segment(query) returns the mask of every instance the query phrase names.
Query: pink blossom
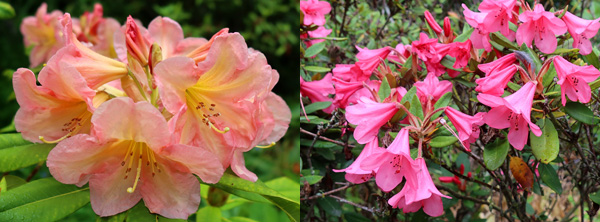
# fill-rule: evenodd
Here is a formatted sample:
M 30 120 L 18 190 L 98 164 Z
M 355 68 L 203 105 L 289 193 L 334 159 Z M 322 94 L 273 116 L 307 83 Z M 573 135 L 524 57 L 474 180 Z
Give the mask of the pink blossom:
M 498 129 L 511 128 L 509 129 L 508 138 L 509 142 L 515 149 L 520 150 L 523 148 L 527 141 L 529 134 L 528 127 L 537 136 L 541 136 L 542 132 L 538 126 L 531 122 L 530 117 L 536 82 L 528 82 L 513 94 L 503 98 L 497 96 L 485 94 L 478 94 L 477 99 L 482 103 L 492 108 L 483 118 L 486 124 L 493 128 Z
M 535 39 L 535 43 L 541 52 L 548 54 L 554 52 L 557 46 L 557 42 L 556 35 L 564 34 L 567 30 L 565 23 L 560 19 L 554 16 L 554 13 L 550 12 L 546 12 L 541 4 L 536 4 L 533 11 L 525 11 L 519 15 L 519 19 L 522 23 L 517 30 L 516 39 L 518 44 L 521 45 L 524 43 L 531 48 L 532 41 Z
M 438 35 L 443 31 L 441 27 L 439 25 L 435 20 L 435 19 L 431 13 L 427 10 L 424 13 L 425 19 L 430 28 Z
M 451 107 L 447 107 L 444 112 L 457 130 L 459 135 L 459 139 L 463 144 L 468 151 L 470 151 L 470 144 L 474 142 L 479 138 L 480 130 L 480 126 L 484 124 L 483 117 L 486 114 L 483 112 L 477 113 L 474 117 L 463 113 Z
M 452 91 L 452 82 L 445 80 L 441 81 L 434 75 L 428 74 L 424 80 L 415 83 L 414 86 L 417 87 L 417 95 L 422 104 L 426 104 L 428 100 L 433 104 L 442 96 L 447 93 Z
M 567 27 L 568 31 L 573 38 L 573 48 L 580 48 L 580 54 L 585 55 L 589 55 L 592 51 L 592 45 L 589 39 L 595 36 L 600 28 L 600 18 L 593 20 L 588 20 L 580 18 L 575 15 L 571 14 L 570 12 L 566 12 L 562 19 Z
M 375 70 L 382 60 L 386 59 L 391 50 L 390 46 L 378 49 L 371 50 L 366 48 L 361 48 L 356 46 L 359 52 L 356 56 L 358 60 L 356 64 L 363 72 L 365 75 L 369 75 Z
M 486 25 L 485 20 L 487 13 L 479 13 L 471 11 L 465 4 L 461 4 L 464 10 L 463 13 L 467 22 L 470 26 L 474 28 L 474 30 L 471 35 L 470 39 L 472 42 L 474 48 L 481 49 L 485 49 L 485 51 L 491 51 L 492 49 L 490 42 L 489 43 L 490 39 L 489 35 L 490 31 Z
M 344 109 L 352 103 L 356 105 L 356 103 L 360 97 L 354 96 L 356 92 L 363 89 L 367 89 L 367 95 L 362 95 L 366 93 L 362 93 L 359 95 L 371 97 L 372 94 L 368 91 L 372 89 L 377 93 L 379 88 L 381 81 L 375 80 L 364 82 L 352 81 L 352 82 L 341 80 L 342 79 L 333 78 L 333 82 L 335 85 L 335 96 L 333 102 L 335 106 Z M 369 88 L 364 88 L 365 84 L 369 86 Z
M 385 192 L 389 192 L 399 185 L 404 177 L 407 177 L 407 183 L 409 178 L 413 178 L 414 170 L 412 165 L 413 161 L 410 155 L 408 132 L 407 128 L 402 128 L 394 140 L 384 152 L 374 153 L 364 159 L 360 166 L 364 170 L 369 171 L 377 169 L 376 178 L 376 182 L 379 188 Z M 417 181 L 409 181 L 413 183 Z
M 371 73 L 366 74 L 362 72 L 362 71 L 358 65 L 354 64 L 336 64 L 335 68 L 332 70 L 333 76 L 339 79 L 346 81 L 350 81 L 352 82 L 357 81 L 361 82 L 369 79 L 371 75 Z
M 166 121 L 160 112 L 147 102 L 134 103 L 130 98 L 121 97 L 110 100 L 98 108 L 92 118 L 93 130 L 92 134 L 80 134 L 66 139 L 57 145 L 49 154 L 47 164 L 51 174 L 60 182 L 82 186 L 89 182 L 91 204 L 94 211 L 101 216 L 115 215 L 132 207 L 142 199 L 150 211 L 166 217 L 184 219 L 198 210 L 200 199 L 200 185 L 194 174 L 199 176 L 206 183 L 217 183 L 224 171 L 217 157 L 202 147 L 194 147 L 180 144 L 172 145 Z
M 585 66 L 578 66 L 569 62 L 560 56 L 553 57 L 553 59 L 557 74 L 559 79 L 557 83 L 561 86 L 561 95 L 563 107 L 567 101 L 565 95 L 567 95 L 570 100 L 585 103 L 589 102 L 591 98 L 591 89 L 588 83 L 600 78 L 600 71 L 591 65 Z
M 479 5 L 478 9 L 482 12 L 487 14 L 484 19 L 483 23 L 489 28 L 488 30 L 490 33 L 500 31 L 502 35 L 508 36 L 511 31 L 509 28 L 509 23 L 513 18 L 513 9 L 516 3 L 516 0 L 507 0 L 503 1 L 491 0 L 485 0 Z
M 304 15 L 304 19 L 303 24 L 307 26 L 313 24 L 318 26 L 322 26 L 326 23 L 325 17 L 331 10 L 331 6 L 329 2 L 325 1 L 311 0 L 305 1 L 300 1 L 300 9 Z
M 398 110 L 395 103 L 378 103 L 367 97 L 361 97 L 356 105 L 348 106 L 346 109 L 346 118 L 348 122 L 357 126 L 354 132 L 354 137 L 359 144 L 364 144 L 370 141 L 377 136 L 380 128 L 391 119 Z
M 323 26 L 319 26 L 316 30 L 310 31 L 307 32 L 309 37 L 314 38 L 318 38 L 327 37 L 332 31 L 332 29 L 327 29 Z M 307 47 L 309 47 L 313 45 L 314 44 L 319 43 L 325 41 L 325 39 L 315 39 L 311 40 L 306 40 L 305 42 Z
M 485 73 L 486 73 L 485 77 L 474 80 L 478 85 L 475 90 L 482 93 L 487 94 L 498 96 L 503 95 L 505 89 L 508 83 L 513 76 L 517 71 L 517 69 L 514 64 L 516 60 L 514 53 L 511 53 L 489 63 L 483 64 L 478 65 L 478 68 Z
M 333 84 L 332 78 L 332 74 L 328 73 L 327 75 L 320 80 L 313 81 L 307 82 L 300 76 L 300 91 L 301 95 L 306 96 L 313 102 L 333 101 L 334 100 L 328 96 L 331 94 L 335 94 L 335 90 Z M 336 108 L 332 105 L 322 111 L 330 113 Z
M 419 40 L 415 41 L 412 42 L 412 52 L 417 54 L 418 58 L 423 61 L 425 62 L 429 62 L 436 63 L 440 61 L 443 56 L 439 54 L 436 48 L 438 40 L 434 38 L 430 38 L 424 33 L 420 33 L 420 37 Z
M 442 54 L 448 54 L 456 59 L 455 63 L 453 64 L 453 68 L 458 69 L 465 68 L 468 64 L 469 60 L 471 57 L 471 51 L 472 45 L 471 40 L 467 40 L 464 42 L 455 42 L 448 44 L 439 44 L 436 49 Z
M 80 32 L 76 32 L 78 40 L 92 44 L 92 50 L 110 58 L 118 58 L 114 47 L 114 34 L 119 31 L 120 27 L 119 22 L 112 18 L 104 18 L 102 5 L 96 2 L 92 13 L 86 11 L 79 20 Z
M 390 54 L 388 56 L 388 60 L 398 62 L 396 63 L 404 64 L 406 60 L 410 55 L 411 53 L 412 47 L 413 46 L 409 45 L 397 44 L 394 51 L 393 49 Z
M 61 23 L 59 21 L 63 15 L 63 13 L 57 10 L 53 11 L 49 14 L 47 14 L 47 4 L 43 2 L 38 9 L 35 16 L 29 16 L 24 18 L 22 24 L 21 22 L 20 30 L 24 37 L 24 43 L 26 47 L 33 47 L 29 57 L 30 63 L 30 67 L 35 67 L 49 60 L 59 49 L 65 45 Z
M 346 172 L 345 177 L 347 181 L 357 184 L 365 182 L 375 175 L 377 169 L 368 170 L 364 170 L 360 168 L 363 161 L 370 156 L 379 153 L 385 152 L 385 149 L 379 147 L 378 142 L 378 138 L 374 137 L 371 141 L 367 143 L 362 151 L 356 159 L 351 165 L 344 169 L 339 170 L 333 169 L 334 172 Z
M 394 208 L 403 209 L 404 213 L 416 212 L 422 207 L 424 212 L 430 216 L 435 217 L 441 216 L 444 212 L 441 197 L 451 199 L 451 197 L 442 194 L 436 187 L 432 180 L 425 162 L 424 158 L 417 158 L 412 165 L 412 173 L 408 173 L 404 175 L 407 181 L 402 190 L 387 201 Z

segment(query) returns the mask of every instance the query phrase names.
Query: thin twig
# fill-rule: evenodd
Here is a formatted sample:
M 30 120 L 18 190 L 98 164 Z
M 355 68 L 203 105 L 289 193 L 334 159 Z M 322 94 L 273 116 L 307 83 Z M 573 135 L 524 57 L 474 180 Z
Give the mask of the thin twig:
M 332 195 L 329 196 L 338 200 L 343 203 L 346 203 L 359 208 L 366 211 L 370 212 L 377 215 L 379 213 L 373 208 L 369 208 L 355 203 L 340 197 Z
M 346 183 L 346 185 L 342 187 L 322 193 L 318 194 L 305 198 L 301 198 L 301 201 L 314 199 L 321 198 L 334 193 L 344 190 L 352 186 L 357 185 L 355 184 Z
M 318 139 L 325 141 L 331 142 L 334 143 L 338 145 L 345 146 L 346 144 L 346 143 L 339 141 L 333 140 L 326 137 L 319 136 Z M 318 136 L 317 135 L 313 133 L 308 131 L 301 128 L 300 127 L 300 132 L 311 136 L 314 137 Z M 348 147 L 353 148 L 356 146 L 348 144 L 347 145 Z

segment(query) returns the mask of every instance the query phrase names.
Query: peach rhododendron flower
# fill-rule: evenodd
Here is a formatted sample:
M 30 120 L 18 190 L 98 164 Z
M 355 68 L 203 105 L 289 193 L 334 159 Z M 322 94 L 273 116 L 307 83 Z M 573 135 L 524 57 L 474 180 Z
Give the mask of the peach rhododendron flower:
M 389 192 L 399 185 L 403 179 L 408 174 L 414 174 L 412 166 L 413 160 L 410 155 L 409 141 L 408 134 L 408 129 L 402 128 L 399 132 L 394 140 L 384 152 L 373 153 L 365 159 L 362 162 L 360 166 L 363 170 L 373 170 L 377 169 L 376 182 L 379 188 L 385 192 Z
M 557 84 L 561 85 L 561 90 L 562 106 L 566 105 L 566 95 L 573 101 L 579 101 L 583 103 L 589 102 L 591 98 L 591 89 L 588 83 L 600 78 L 600 71 L 591 65 L 585 66 L 578 66 L 569 62 L 560 56 L 557 56 L 553 58 L 554 65 L 556 69 L 558 80 Z
M 92 50 L 110 58 L 116 58 L 117 56 L 114 46 L 114 34 L 119 30 L 120 26 L 119 22 L 112 18 L 104 18 L 102 5 L 96 2 L 92 13 L 86 11 L 80 18 L 77 25 L 79 30 L 74 29 L 78 40 L 92 44 Z
M 424 158 L 417 158 L 412 165 L 412 172 L 405 175 L 407 182 L 401 191 L 388 200 L 388 204 L 395 208 L 403 209 L 404 213 L 416 212 L 422 207 L 424 212 L 430 216 L 435 217 L 443 215 L 444 211 L 441 197 L 451 199 L 451 197 L 442 194 L 436 187 L 432 180 L 425 162 Z
M 459 135 L 458 139 L 462 142 L 465 147 L 467 151 L 470 151 L 470 144 L 474 142 L 479 138 L 480 130 L 480 126 L 484 124 L 483 117 L 485 113 L 483 112 L 478 113 L 474 116 L 467 115 L 451 107 L 446 107 L 445 112 L 448 118 L 453 124 L 457 130 Z
M 593 20 L 588 20 L 580 18 L 570 12 L 566 12 L 562 19 L 567 27 L 568 31 L 573 39 L 573 48 L 580 48 L 580 54 L 585 55 L 589 55 L 592 51 L 592 45 L 590 39 L 595 36 L 600 28 L 600 18 Z
M 525 11 L 519 15 L 519 20 L 524 23 L 518 26 L 516 37 L 517 42 L 520 46 L 524 43 L 531 48 L 532 41 L 534 40 L 537 47 L 542 52 L 548 54 L 554 52 L 557 46 L 557 42 L 556 35 L 564 34 L 567 30 L 565 23 L 560 19 L 554 16 L 554 13 L 545 11 L 543 5 L 539 4 L 536 4 L 533 11 Z
M 180 143 L 205 147 L 210 151 L 216 154 L 224 167 L 229 167 L 235 148 L 248 149 L 256 146 L 259 142 L 258 132 L 262 126 L 257 121 L 260 104 L 274 85 L 278 78 L 277 72 L 271 69 L 262 53 L 248 49 L 242 36 L 237 33 L 228 33 L 216 37 L 209 50 L 205 60 L 196 64 L 193 59 L 184 57 L 173 57 L 160 62 L 154 70 L 161 99 L 166 110 L 175 115 L 169 121 L 169 126 L 174 132 L 175 140 Z
M 485 94 L 478 94 L 477 99 L 482 103 L 492 108 L 484 117 L 484 122 L 493 128 L 500 129 L 509 128 L 508 139 L 509 143 L 517 150 L 522 150 L 527 141 L 529 134 L 529 127 L 536 136 L 541 136 L 542 132 L 538 126 L 530 121 L 530 116 L 536 82 L 528 82 L 516 92 L 508 96 L 503 98 L 496 96 Z
M 24 37 L 24 43 L 26 47 L 33 47 L 29 57 L 30 63 L 30 67 L 35 67 L 45 62 L 57 52 L 65 44 L 63 36 L 62 27 L 59 21 L 63 15 L 63 13 L 57 10 L 53 11 L 49 14 L 47 12 L 47 3 L 43 3 L 38 9 L 35 16 L 31 16 L 24 18 L 21 24 L 20 29 Z
M 216 156 L 202 148 L 170 143 L 170 134 L 166 121 L 159 111 L 147 102 L 134 103 L 130 98 L 116 98 L 105 103 L 96 110 L 91 121 L 94 126 L 91 135 L 81 134 L 67 139 L 58 144 L 49 154 L 47 164 L 53 176 L 60 182 L 81 186 L 89 182 L 92 208 L 99 216 L 110 216 L 124 211 L 132 207 L 142 199 L 150 211 L 171 218 L 185 219 L 197 210 L 200 200 L 200 182 L 191 174 L 196 174 L 206 183 L 217 183 L 224 171 Z
M 373 140 L 367 143 L 362 151 L 356 159 L 351 165 L 344 169 L 339 170 L 333 169 L 334 172 L 346 172 L 345 176 L 346 180 L 356 184 L 362 183 L 367 181 L 374 176 L 378 168 L 373 169 L 369 170 L 365 170 L 361 169 L 361 165 L 365 159 L 372 155 L 379 153 L 385 152 L 385 149 L 379 147 L 377 138 L 373 138 Z
M 319 26 L 324 25 L 326 21 L 324 16 L 331 11 L 331 6 L 329 2 L 325 1 L 311 0 L 306 1 L 300 1 L 300 9 L 304 15 L 304 19 L 303 24 L 305 25 L 309 25 L 313 24 Z

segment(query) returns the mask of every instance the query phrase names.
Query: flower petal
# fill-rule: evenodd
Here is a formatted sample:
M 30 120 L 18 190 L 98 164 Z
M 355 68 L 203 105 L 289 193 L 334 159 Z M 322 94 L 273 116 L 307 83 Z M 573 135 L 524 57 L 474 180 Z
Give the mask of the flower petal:
M 152 20 L 148 27 L 148 31 L 155 43 L 158 43 L 162 50 L 162 54 L 163 58 L 169 58 L 174 54 L 177 49 L 179 42 L 183 40 L 183 31 L 180 25 L 175 21 L 167 17 L 161 17 L 160 16 Z
M 236 150 L 234 153 L 233 158 L 231 163 L 231 167 L 235 174 L 244 179 L 252 182 L 256 182 L 258 178 L 257 177 L 254 173 L 250 171 L 245 167 L 245 163 L 243 155 L 243 152 Z
M 224 169 L 216 156 L 205 149 L 200 147 L 195 147 L 181 144 L 177 144 L 164 148 L 158 155 L 162 156 L 173 161 L 175 161 L 187 167 L 191 173 L 198 175 L 205 183 L 217 183 L 223 174 Z

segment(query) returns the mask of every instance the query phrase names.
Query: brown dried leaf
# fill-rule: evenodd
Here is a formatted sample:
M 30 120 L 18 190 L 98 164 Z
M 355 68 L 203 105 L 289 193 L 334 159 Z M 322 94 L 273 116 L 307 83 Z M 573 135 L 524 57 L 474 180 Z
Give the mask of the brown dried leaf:
M 531 190 L 533 186 L 533 176 L 532 172 L 525 162 L 519 157 L 514 157 L 514 156 L 510 158 L 510 162 L 509 166 L 514 178 L 515 178 L 520 185 L 527 191 L 531 191 Z

